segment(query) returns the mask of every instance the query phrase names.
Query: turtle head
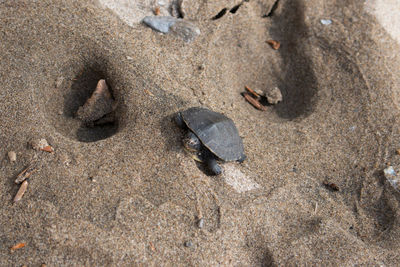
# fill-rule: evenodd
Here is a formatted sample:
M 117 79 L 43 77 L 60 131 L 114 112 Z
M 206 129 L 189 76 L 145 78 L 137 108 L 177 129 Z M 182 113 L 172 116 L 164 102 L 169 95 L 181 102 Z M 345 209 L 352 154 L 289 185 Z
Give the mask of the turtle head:
M 189 151 L 193 152 L 197 152 L 201 150 L 202 146 L 202 144 L 200 140 L 193 132 L 189 131 L 188 132 L 183 140 L 184 147 Z

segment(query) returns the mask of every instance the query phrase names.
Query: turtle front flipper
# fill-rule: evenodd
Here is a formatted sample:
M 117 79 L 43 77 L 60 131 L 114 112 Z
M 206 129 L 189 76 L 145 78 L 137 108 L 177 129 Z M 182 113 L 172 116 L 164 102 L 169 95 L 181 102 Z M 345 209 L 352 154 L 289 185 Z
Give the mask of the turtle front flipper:
M 242 163 L 247 157 L 244 153 L 237 161 L 240 163 Z
M 211 155 L 211 156 L 207 158 L 206 163 L 209 169 L 214 175 L 218 175 L 222 173 L 222 167 L 218 164 L 216 159 L 215 157 Z
M 186 125 L 182 117 L 182 116 L 181 112 L 177 112 L 174 116 L 175 123 L 181 128 L 184 129 L 186 128 Z

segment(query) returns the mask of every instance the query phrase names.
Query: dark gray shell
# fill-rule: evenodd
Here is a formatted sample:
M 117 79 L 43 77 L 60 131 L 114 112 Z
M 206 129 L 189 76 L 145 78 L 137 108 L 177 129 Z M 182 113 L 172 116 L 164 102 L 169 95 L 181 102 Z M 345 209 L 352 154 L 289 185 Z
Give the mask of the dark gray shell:
M 236 127 L 233 121 L 224 115 L 205 108 L 193 107 L 181 112 L 181 115 L 184 122 L 193 133 L 199 138 L 203 145 L 219 158 L 225 161 L 235 161 L 244 157 L 244 150 L 242 140 L 239 135 Z

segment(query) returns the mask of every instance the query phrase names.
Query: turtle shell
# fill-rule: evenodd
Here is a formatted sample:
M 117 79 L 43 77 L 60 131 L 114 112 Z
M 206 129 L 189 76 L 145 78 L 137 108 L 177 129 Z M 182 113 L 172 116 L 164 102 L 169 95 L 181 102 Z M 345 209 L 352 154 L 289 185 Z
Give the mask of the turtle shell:
M 242 140 L 233 121 L 229 118 L 220 113 L 215 112 L 205 108 L 197 107 L 193 107 L 181 112 L 182 119 L 189 129 L 199 138 L 203 145 L 219 158 L 225 161 L 235 161 L 244 157 L 244 150 Z

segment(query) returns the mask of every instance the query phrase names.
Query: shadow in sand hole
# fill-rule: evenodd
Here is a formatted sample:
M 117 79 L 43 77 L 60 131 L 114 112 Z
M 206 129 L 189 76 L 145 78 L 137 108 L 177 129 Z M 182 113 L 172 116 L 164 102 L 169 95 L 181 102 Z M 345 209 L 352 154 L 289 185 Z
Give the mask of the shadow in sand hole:
M 272 38 L 279 41 L 283 44 L 278 51 L 282 59 L 282 65 L 281 69 L 284 74 L 280 73 L 275 74 L 278 79 L 278 86 L 281 90 L 283 97 L 283 101 L 274 108 L 280 117 L 288 119 L 293 119 L 310 115 L 313 111 L 316 103 L 317 81 L 313 70 L 312 61 L 308 53 L 310 44 L 307 27 L 305 23 L 304 7 L 302 1 L 296 0 L 286 2 L 282 7 L 280 14 L 275 14 L 272 19 L 273 23 L 270 32 Z
M 73 80 L 71 88 L 64 98 L 64 112 L 65 116 L 76 119 L 76 113 L 81 106 L 84 105 L 87 100 L 92 94 L 95 89 L 97 84 L 100 79 L 105 79 L 112 94 L 112 82 L 102 70 L 98 66 L 94 65 L 86 68 L 77 75 Z M 76 132 L 76 137 L 78 141 L 85 142 L 93 142 L 108 138 L 118 132 L 118 122 L 117 118 L 115 120 L 106 124 L 100 125 L 89 126 L 83 123 L 81 125 Z

